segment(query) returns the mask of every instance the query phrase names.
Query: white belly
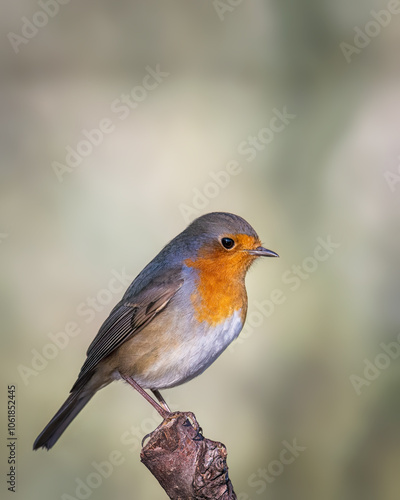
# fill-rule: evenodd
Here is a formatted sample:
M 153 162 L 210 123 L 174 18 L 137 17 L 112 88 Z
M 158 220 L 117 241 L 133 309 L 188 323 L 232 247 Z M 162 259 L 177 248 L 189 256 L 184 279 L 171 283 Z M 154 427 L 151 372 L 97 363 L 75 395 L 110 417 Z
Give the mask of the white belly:
M 189 335 L 180 338 L 180 342 L 172 349 L 163 353 L 162 359 L 155 363 L 147 373 L 135 378 L 138 383 L 144 388 L 157 389 L 162 389 L 179 385 L 195 377 L 200 374 L 209 366 L 213 363 L 216 359 L 239 334 L 243 326 L 240 310 L 235 312 L 229 319 L 219 325 L 212 327 L 211 331 L 208 325 L 204 322 L 204 331 L 199 335 L 193 336 Z

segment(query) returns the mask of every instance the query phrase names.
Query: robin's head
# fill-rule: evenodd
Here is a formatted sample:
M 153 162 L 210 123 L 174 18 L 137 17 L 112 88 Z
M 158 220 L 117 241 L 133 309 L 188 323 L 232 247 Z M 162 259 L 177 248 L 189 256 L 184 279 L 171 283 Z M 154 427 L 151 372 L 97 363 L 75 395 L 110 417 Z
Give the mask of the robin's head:
M 191 256 L 184 259 L 185 265 L 193 271 L 196 278 L 196 285 L 192 294 L 191 299 L 198 321 L 205 321 L 213 326 L 222 323 L 236 311 L 240 311 L 242 323 L 245 317 L 247 308 L 247 296 L 244 285 L 244 279 L 247 271 L 254 260 L 261 256 L 278 257 L 276 253 L 263 247 L 257 234 L 251 226 L 241 217 L 228 213 L 215 212 L 196 218 L 180 236 L 185 241 L 185 245 Z
M 260 240 L 254 229 L 242 218 L 234 214 L 221 212 L 214 212 L 202 216 L 193 221 L 184 232 L 186 238 L 193 238 L 197 247 L 197 255 L 190 260 L 192 268 L 206 265 L 217 273 L 221 272 L 223 268 L 231 270 L 232 278 L 238 275 L 244 276 L 253 261 L 259 257 L 279 257 L 276 253 L 261 246 Z

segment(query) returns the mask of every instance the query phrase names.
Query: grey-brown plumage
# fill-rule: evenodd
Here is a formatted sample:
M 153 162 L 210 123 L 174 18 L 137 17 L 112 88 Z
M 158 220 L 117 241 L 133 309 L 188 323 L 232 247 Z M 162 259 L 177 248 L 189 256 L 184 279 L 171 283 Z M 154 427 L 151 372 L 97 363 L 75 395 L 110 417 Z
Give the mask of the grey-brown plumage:
M 113 309 L 87 350 L 87 357 L 66 401 L 34 442 L 33 448 L 51 448 L 69 424 L 97 391 L 114 380 L 124 379 L 137 389 L 163 415 L 169 411 L 158 390 L 183 383 L 203 372 L 223 351 L 242 330 L 247 308 L 247 296 L 244 283 L 244 277 L 251 263 L 259 256 L 278 256 L 274 252 L 263 248 L 255 231 L 244 219 L 233 214 L 216 212 L 199 217 L 167 245 L 161 251 L 143 270 L 128 288 L 122 299 Z M 163 407 L 159 406 L 143 389 L 151 389 Z

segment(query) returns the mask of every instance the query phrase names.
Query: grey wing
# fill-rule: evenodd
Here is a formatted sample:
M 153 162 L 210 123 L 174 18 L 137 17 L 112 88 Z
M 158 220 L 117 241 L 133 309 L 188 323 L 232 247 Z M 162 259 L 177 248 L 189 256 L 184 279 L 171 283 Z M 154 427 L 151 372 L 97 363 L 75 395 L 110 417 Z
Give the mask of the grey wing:
M 95 338 L 90 345 L 87 351 L 87 357 L 82 367 L 77 380 L 71 390 L 72 391 L 79 388 L 86 382 L 92 371 L 97 365 L 101 361 L 112 353 L 122 344 L 145 327 L 158 314 L 164 309 L 183 284 L 183 279 L 168 279 L 163 282 L 155 283 L 151 283 L 135 297 L 135 300 L 121 302 L 114 307 L 109 316 L 104 322 Z

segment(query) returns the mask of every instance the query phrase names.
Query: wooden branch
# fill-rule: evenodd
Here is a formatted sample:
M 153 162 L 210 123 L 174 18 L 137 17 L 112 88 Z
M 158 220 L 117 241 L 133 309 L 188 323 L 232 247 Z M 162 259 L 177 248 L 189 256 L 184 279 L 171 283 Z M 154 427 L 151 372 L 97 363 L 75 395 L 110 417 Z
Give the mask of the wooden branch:
M 148 442 L 141 450 L 141 460 L 155 477 L 166 492 L 170 499 L 175 500 L 201 499 L 226 500 L 237 499 L 228 475 L 228 467 L 226 461 L 227 454 L 226 447 L 221 443 L 204 438 L 193 412 L 175 412 L 165 419 L 149 436 Z

